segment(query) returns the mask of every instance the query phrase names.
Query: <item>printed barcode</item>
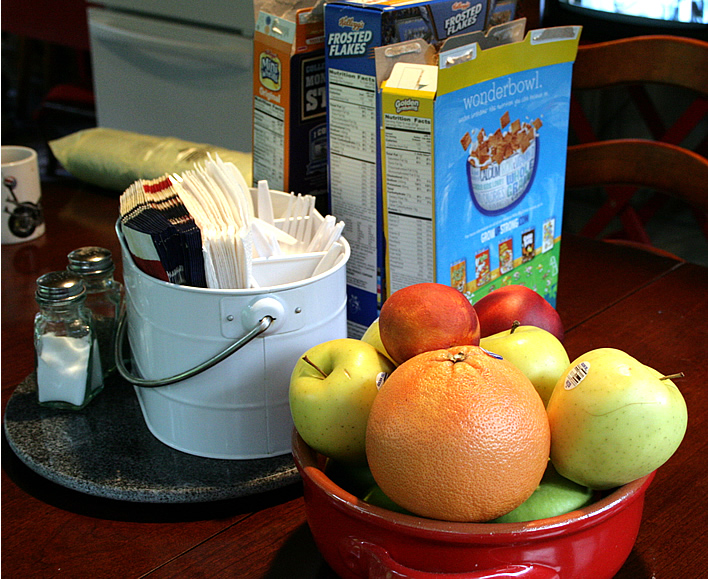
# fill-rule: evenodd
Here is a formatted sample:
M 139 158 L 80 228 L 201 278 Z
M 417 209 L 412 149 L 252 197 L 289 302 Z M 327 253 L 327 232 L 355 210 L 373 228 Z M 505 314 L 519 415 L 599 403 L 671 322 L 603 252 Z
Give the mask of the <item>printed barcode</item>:
M 588 362 L 581 362 L 571 369 L 566 377 L 565 384 L 565 389 L 568 390 L 572 389 L 578 386 L 583 379 L 587 376 L 590 366 Z
M 375 381 L 377 389 L 380 390 L 383 385 L 383 384 L 387 378 L 388 378 L 389 374 L 385 372 L 381 372 L 376 376 Z

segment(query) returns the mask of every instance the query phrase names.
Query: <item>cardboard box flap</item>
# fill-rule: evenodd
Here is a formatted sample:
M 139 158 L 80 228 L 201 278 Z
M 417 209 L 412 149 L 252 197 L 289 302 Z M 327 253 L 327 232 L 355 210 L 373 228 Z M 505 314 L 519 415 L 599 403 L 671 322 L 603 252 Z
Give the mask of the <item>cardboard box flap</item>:
M 526 19 L 522 18 L 517 20 L 501 24 L 490 28 L 486 34 L 482 31 L 461 35 L 447 39 L 441 48 L 439 62 L 441 69 L 475 58 L 477 48 L 484 50 L 505 44 L 523 41 L 526 30 Z
M 317 3 L 312 0 L 254 0 L 254 12 L 257 20 L 259 13 L 264 12 L 276 17 L 292 22 L 296 22 L 296 15 L 297 11 L 303 8 L 308 8 L 317 7 Z
M 279 17 L 265 11 L 261 11 L 258 15 L 255 28 L 256 32 L 271 37 L 288 45 L 292 45 L 295 39 L 296 27 L 295 22 L 289 20 L 285 18 Z
M 447 39 L 438 53 L 436 47 L 422 39 L 416 39 L 375 48 L 375 54 L 377 81 L 380 86 L 390 78 L 395 65 L 401 63 L 437 66 L 445 68 L 476 58 L 476 50 L 492 48 L 505 44 L 523 41 L 525 32 L 526 20 L 522 18 L 516 21 L 504 23 L 489 29 L 486 34 L 482 31 L 461 35 Z M 394 83 L 388 81 L 385 86 L 397 88 L 407 88 L 398 84 L 398 80 Z
M 415 39 L 410 41 L 377 47 L 374 49 L 376 68 L 376 73 L 377 83 L 379 86 L 390 77 L 394 67 L 398 63 L 416 64 L 437 66 L 437 52 L 434 46 L 421 39 Z
M 434 94 L 437 89 L 437 67 L 434 65 L 411 64 L 403 62 L 399 62 L 394 65 L 393 70 L 389 78 L 386 82 L 386 87 L 414 91 L 426 91 Z
M 580 26 L 566 26 L 562 27 L 556 27 L 531 31 L 531 44 L 533 45 L 564 40 L 568 40 L 579 39 L 581 28 Z
M 582 27 L 578 26 L 559 27 L 551 34 L 548 29 L 529 31 L 523 41 L 491 47 L 486 50 L 471 50 L 468 57 L 452 66 L 440 67 L 440 74 L 438 86 L 438 95 L 456 91 L 473 83 L 477 83 L 526 70 L 531 70 L 564 62 L 574 62 L 577 52 Z

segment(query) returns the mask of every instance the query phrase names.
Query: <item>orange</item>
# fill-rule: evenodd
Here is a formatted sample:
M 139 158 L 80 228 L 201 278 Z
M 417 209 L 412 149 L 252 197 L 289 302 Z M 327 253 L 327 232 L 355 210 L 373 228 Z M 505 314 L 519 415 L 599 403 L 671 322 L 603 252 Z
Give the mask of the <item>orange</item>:
M 511 511 L 527 499 L 537 487 L 547 466 L 550 446 L 550 429 L 543 402 L 529 380 L 512 364 L 489 354 L 477 346 L 463 346 L 419 354 L 400 365 L 384 383 L 373 403 L 367 424 L 366 451 L 370 469 L 378 485 L 398 505 L 418 515 L 441 520 L 479 522 L 490 520 Z

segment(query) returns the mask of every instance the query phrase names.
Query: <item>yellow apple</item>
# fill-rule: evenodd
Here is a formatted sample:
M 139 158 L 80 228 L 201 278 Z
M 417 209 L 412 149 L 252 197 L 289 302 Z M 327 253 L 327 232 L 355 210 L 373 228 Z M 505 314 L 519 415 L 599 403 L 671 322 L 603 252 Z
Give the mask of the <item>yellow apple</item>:
M 509 329 L 481 339 L 480 346 L 492 353 L 497 354 L 517 367 L 533 384 L 546 406 L 557 381 L 570 364 L 568 355 L 562 343 L 551 333 L 537 326 L 513 325 Z
M 607 489 L 628 483 L 652 472 L 666 462 L 679 447 L 687 427 L 687 409 L 685 400 L 672 380 L 664 378 L 661 373 L 643 364 L 623 351 L 611 348 L 599 348 L 577 358 L 561 376 L 553 392 L 547 408 L 551 433 L 551 459 L 556 469 L 561 475 L 582 485 L 595 489 Z
M 381 340 L 379 329 L 379 321 L 377 317 L 367 329 L 361 339 L 363 341 L 370 344 L 378 351 L 393 362 L 391 357 L 386 350 Z
M 394 365 L 371 345 L 360 340 L 344 338 L 327 341 L 311 348 L 297 361 L 291 375 L 289 398 L 291 412 L 295 428 L 307 444 L 315 450 L 326 456 L 345 463 L 362 464 L 366 462 L 365 447 L 365 435 L 370 408 L 384 378 L 394 370 Z

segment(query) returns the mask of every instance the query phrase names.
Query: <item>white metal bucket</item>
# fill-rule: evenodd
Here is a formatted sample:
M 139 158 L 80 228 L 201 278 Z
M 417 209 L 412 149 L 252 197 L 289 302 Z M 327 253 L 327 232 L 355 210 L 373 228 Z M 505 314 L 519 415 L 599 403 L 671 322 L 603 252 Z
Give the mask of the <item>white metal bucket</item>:
M 182 286 L 161 281 L 137 269 L 118 226 L 122 253 L 127 311 L 127 334 L 132 354 L 132 369 L 145 379 L 162 379 L 190 370 L 221 352 L 256 327 L 268 316 L 273 320 L 269 327 L 226 358 L 195 376 L 169 385 L 149 388 L 136 385 L 135 389 L 146 424 L 155 437 L 172 448 L 197 456 L 226 459 L 251 459 L 277 456 L 291 452 L 292 421 L 288 399 L 290 375 L 298 358 L 309 348 L 327 340 L 346 337 L 346 265 L 351 251 L 345 238 L 340 238 L 342 257 L 329 269 L 308 279 L 260 289 L 218 290 Z

